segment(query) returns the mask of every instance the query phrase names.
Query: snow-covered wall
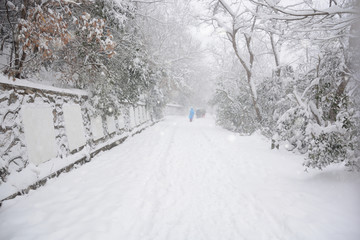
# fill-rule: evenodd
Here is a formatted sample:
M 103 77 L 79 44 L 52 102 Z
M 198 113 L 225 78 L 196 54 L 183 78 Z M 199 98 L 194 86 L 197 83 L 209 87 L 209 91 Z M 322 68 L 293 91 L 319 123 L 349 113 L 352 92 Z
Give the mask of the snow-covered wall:
M 55 135 L 55 131 L 53 121 L 53 115 L 52 108 L 47 105 L 40 105 L 32 103 L 34 104 L 23 105 L 21 111 L 21 119 L 23 124 L 25 136 L 25 140 L 28 155 L 29 159 L 33 164 L 38 165 L 53 158 L 57 156 L 56 150 Z
M 75 93 L 63 92 L 52 89 L 41 88 L 35 84 L 35 86 L 25 81 L 7 82 L 1 78 L 0 87 L 0 184 L 7 181 L 8 176 L 14 172 L 20 172 L 30 164 L 30 162 L 37 163 L 43 162 L 54 156 L 59 157 L 64 157 L 70 154 L 65 131 L 65 124 L 63 110 L 63 105 L 67 103 L 77 104 L 83 106 L 88 96 Z M 47 153 L 39 150 L 42 146 L 45 148 L 50 146 L 43 146 L 44 141 L 43 138 L 49 138 L 48 142 L 55 142 L 56 152 Z M 49 130 L 49 123 L 52 123 L 52 129 Z M 49 132 L 41 132 L 47 128 Z M 51 136 L 45 136 L 45 134 L 51 134 Z M 82 114 L 86 113 L 84 108 Z M 37 142 L 33 143 L 35 137 Z M 29 157 L 34 159 L 30 161 Z M 54 145 L 52 143 L 47 145 Z M 41 155 L 39 158 L 37 154 Z
M 129 119 L 129 127 L 132 128 L 136 126 L 135 113 L 134 108 L 131 106 L 128 111 L 129 115 L 128 113 Z
M 100 139 L 104 137 L 105 136 L 104 134 L 102 118 L 99 114 L 98 116 L 94 117 L 91 117 L 91 131 L 93 138 L 95 141 Z
M 115 130 L 117 130 L 114 116 L 106 116 L 106 120 L 107 128 L 108 133 L 111 134 L 115 132 L 117 131 Z
M 64 104 L 63 107 L 65 126 L 66 134 L 69 146 L 70 151 L 73 151 L 85 145 L 86 144 L 86 140 L 85 129 L 83 123 L 84 121 L 82 117 L 81 109 L 79 104 Z
M 61 89 L 37 84 L 23 80 L 11 81 L 0 77 L 0 191 L 0 201 L 14 193 L 31 185 L 43 178 L 75 162 L 80 158 L 91 155 L 107 144 L 125 138 L 133 132 L 138 132 L 144 123 L 151 123 L 148 118 L 145 122 L 142 116 L 149 116 L 149 112 L 141 102 L 138 106 L 133 106 L 127 103 L 122 104 L 121 114 L 117 116 L 92 116 L 89 109 L 93 109 L 88 100 L 88 93 L 80 90 Z

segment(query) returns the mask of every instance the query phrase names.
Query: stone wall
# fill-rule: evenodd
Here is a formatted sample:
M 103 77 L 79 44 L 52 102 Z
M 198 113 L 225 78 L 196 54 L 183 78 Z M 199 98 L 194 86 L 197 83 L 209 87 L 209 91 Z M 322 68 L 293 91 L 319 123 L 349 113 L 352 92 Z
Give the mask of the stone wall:
M 52 109 L 55 134 L 55 142 L 58 147 L 56 157 L 65 157 L 70 154 L 67 144 L 64 125 L 62 106 L 65 103 L 72 103 L 81 105 L 82 107 L 87 99 L 87 95 L 75 95 L 33 88 L 0 83 L 0 135 L 3 135 L 0 138 L 1 178 L 1 182 L 5 182 L 8 174 L 14 171 L 19 172 L 29 164 L 29 161 L 26 147 L 25 134 L 21 110 L 25 107 L 38 107 L 46 106 Z M 82 108 L 84 115 L 86 115 L 86 109 Z M 85 125 L 88 125 L 85 117 Z
M 122 104 L 121 114 L 117 116 L 91 116 L 87 92 L 79 90 L 68 90 L 34 84 L 20 79 L 15 82 L 8 82 L 0 81 L 0 188 L 4 190 L 0 196 L 0 200 L 12 193 L 45 177 L 43 167 L 52 164 L 51 171 L 47 169 L 47 176 L 67 164 L 74 162 L 85 155 L 89 157 L 92 153 L 113 142 L 126 137 L 143 126 L 150 123 L 149 113 L 143 103 L 133 106 L 129 104 Z M 15 178 L 26 182 L 17 186 Z M 35 172 L 36 177 L 26 177 L 33 172 Z M 78 157 L 73 157 L 78 153 L 83 153 Z M 57 164 L 66 158 L 65 163 Z M 14 184 L 14 190 L 9 186 Z

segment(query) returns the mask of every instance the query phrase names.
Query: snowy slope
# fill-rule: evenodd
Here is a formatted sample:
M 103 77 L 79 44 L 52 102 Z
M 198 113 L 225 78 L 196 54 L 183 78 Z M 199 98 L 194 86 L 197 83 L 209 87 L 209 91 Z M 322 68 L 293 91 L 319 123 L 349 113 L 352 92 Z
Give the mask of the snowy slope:
M 0 210 L 0 239 L 82 239 L 171 240 L 175 239 L 184 240 L 260 239 L 323 240 L 339 239 L 354 240 L 360 239 L 360 179 L 358 174 L 345 172 L 341 167 L 334 168 L 321 172 L 304 173 L 301 157 L 285 151 L 270 151 L 268 142 L 259 136 L 241 137 L 215 126 L 213 119 L 201 119 L 189 124 L 186 118 L 172 117 L 148 129 L 117 147 L 96 157 L 92 162 L 50 181 L 47 185 L 27 195 L 5 202 Z

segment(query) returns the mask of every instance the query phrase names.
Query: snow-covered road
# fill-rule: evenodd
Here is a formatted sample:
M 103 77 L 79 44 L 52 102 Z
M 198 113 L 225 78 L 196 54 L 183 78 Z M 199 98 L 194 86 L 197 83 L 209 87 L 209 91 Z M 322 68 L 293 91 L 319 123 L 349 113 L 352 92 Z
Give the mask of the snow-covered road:
M 303 170 L 301 157 L 285 151 L 270 151 L 268 142 L 259 136 L 241 137 L 215 126 L 213 119 L 201 119 L 189 124 L 186 118 L 170 117 L 111 150 L 100 154 L 91 162 L 48 182 L 45 186 L 24 196 L 5 202 L 0 210 L 0 239 L 62 239 L 173 240 L 212 240 L 271 239 L 360 240 L 360 181 L 359 174 L 349 173 L 337 168 L 332 168 L 322 172 L 314 171 L 306 174 Z

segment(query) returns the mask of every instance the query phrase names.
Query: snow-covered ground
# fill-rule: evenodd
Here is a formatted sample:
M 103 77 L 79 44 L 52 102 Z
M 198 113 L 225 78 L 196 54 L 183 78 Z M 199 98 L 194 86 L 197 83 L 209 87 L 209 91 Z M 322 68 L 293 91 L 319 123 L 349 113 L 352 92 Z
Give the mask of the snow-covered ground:
M 340 167 L 332 167 L 321 172 L 317 171 L 303 172 L 301 156 L 297 156 L 284 150 L 271 151 L 269 142 L 259 136 L 239 136 L 215 126 L 213 119 L 200 119 L 190 124 L 185 117 L 169 117 L 164 121 L 159 123 L 108 152 L 102 153 L 91 162 L 48 182 L 45 186 L 24 196 L 5 202 L 0 209 L 0 239 L 68 239 L 72 239 L 175 240 L 212 240 L 271 239 L 360 240 L 360 178 L 358 173 L 348 173 Z

